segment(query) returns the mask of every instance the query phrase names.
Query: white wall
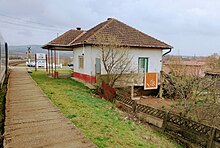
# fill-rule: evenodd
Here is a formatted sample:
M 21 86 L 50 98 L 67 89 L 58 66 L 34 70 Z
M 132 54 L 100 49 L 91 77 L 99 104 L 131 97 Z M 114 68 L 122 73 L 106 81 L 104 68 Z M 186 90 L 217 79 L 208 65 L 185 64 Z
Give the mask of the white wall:
M 163 54 L 162 50 L 158 49 L 154 49 L 138 48 L 132 48 L 130 51 L 130 53 L 133 58 L 132 57 L 133 68 L 137 73 L 138 69 L 138 58 L 140 57 L 144 57 L 148 58 L 148 72 L 160 72 L 162 67 L 162 54 Z
M 88 74 L 90 73 L 88 71 L 90 67 L 88 67 L 87 60 L 88 62 L 87 58 L 87 54 L 88 56 L 87 51 L 88 53 L 87 48 L 89 47 L 84 47 L 84 51 L 82 47 L 78 47 L 80 48 L 75 48 L 73 49 L 74 61 L 73 59 L 74 63 L 74 71 L 79 73 Z M 84 65 L 83 69 L 81 68 L 79 68 L 79 56 L 84 56 Z
M 159 72 L 161 71 L 162 63 L 161 64 L 162 56 L 162 50 L 158 49 L 131 48 L 129 53 L 132 58 L 133 67 L 132 70 L 136 72 L 138 72 L 138 58 L 141 57 L 147 57 L 148 59 L 148 71 L 151 72 Z M 74 71 L 77 72 L 93 76 L 95 76 L 95 60 L 96 58 L 100 58 L 101 56 L 100 50 L 97 47 L 88 46 L 84 47 L 84 67 L 83 69 L 79 69 L 79 61 L 78 56 L 83 54 L 83 49 L 82 47 L 76 48 L 75 47 L 73 51 L 74 57 Z M 101 72 L 102 74 L 106 74 L 102 63 L 101 68 Z
M 94 48 L 90 46 L 86 46 L 86 48 L 85 46 L 83 51 L 83 47 L 75 48 L 73 49 L 74 61 L 74 71 L 77 72 L 84 74 L 90 75 L 91 76 L 95 76 L 95 59 L 99 57 L 98 50 L 96 49 L 92 49 Z M 84 52 L 84 68 L 79 68 L 79 58 L 77 58 L 83 54 Z

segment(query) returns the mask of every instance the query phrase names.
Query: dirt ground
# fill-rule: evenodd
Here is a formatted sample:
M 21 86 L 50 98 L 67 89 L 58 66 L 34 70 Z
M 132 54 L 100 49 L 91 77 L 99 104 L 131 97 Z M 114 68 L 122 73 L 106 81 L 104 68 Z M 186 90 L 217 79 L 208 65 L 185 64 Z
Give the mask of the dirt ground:
M 165 99 L 157 98 L 156 96 L 158 93 L 158 91 L 144 91 L 142 87 L 136 87 L 135 90 L 134 99 L 139 101 L 138 102 L 138 103 L 149 106 L 159 109 L 162 109 L 169 110 L 177 104 L 178 102 L 171 99 Z M 127 97 L 129 98 L 131 96 L 130 87 L 126 87 L 128 88 L 119 88 L 117 89 L 117 93 L 122 94 Z
M 214 105 L 211 107 L 210 108 L 210 104 L 195 104 L 192 110 L 187 114 L 187 118 L 197 121 L 206 125 L 213 126 L 219 129 L 220 127 L 220 123 L 219 125 L 220 120 L 219 111 L 219 104 Z M 176 114 L 181 115 L 184 109 L 182 108 L 184 107 L 179 104 L 180 102 L 174 100 L 168 99 L 162 99 L 152 96 L 142 96 L 138 103 L 149 106 L 151 106 L 151 107 L 163 110 L 168 110 Z
M 163 99 L 152 96 L 142 96 L 140 100 L 139 99 L 138 103 L 149 106 L 159 109 L 163 109 L 168 110 L 172 108 L 177 102 L 173 101 L 175 100 L 167 99 Z

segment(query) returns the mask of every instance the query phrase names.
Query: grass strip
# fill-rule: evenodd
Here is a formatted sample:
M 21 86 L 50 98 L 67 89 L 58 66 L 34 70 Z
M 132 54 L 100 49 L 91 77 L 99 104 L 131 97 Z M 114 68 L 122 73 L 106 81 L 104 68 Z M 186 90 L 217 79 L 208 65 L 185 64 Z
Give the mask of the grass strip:
M 82 84 L 78 82 L 71 79 L 57 79 L 49 78 L 45 72 L 41 71 L 36 71 L 31 74 L 32 78 L 34 79 L 44 92 L 69 120 L 75 124 L 88 138 L 100 148 L 109 147 L 115 148 L 118 147 L 133 147 L 156 148 L 160 147 L 163 148 L 168 148 L 179 147 L 178 145 L 171 141 L 167 138 L 159 133 L 155 131 L 144 128 L 143 125 L 139 124 L 138 125 L 131 121 L 124 119 L 120 114 L 113 104 L 109 102 L 95 97 L 94 93 Z

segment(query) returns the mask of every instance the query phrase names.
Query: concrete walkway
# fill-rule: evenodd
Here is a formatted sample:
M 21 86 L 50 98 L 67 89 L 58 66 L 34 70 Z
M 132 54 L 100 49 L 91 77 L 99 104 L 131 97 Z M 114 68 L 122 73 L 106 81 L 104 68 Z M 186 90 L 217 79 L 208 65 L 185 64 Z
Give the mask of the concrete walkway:
M 69 147 L 73 148 L 78 147 L 78 148 L 97 147 L 86 138 L 70 121 L 63 116 L 60 112 L 51 102 L 45 95 L 32 79 L 24 68 L 14 68 L 11 72 L 9 79 L 8 90 L 6 100 L 6 113 L 5 124 L 4 143 L 4 147 L 20 148 L 29 147 L 27 148 L 41 147 L 62 148 Z

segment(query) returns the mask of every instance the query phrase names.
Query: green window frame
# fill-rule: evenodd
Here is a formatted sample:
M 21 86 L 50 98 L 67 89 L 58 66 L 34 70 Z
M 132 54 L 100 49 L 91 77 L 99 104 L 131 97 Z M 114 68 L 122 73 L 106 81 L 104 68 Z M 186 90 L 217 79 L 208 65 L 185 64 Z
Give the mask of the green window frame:
M 139 57 L 138 60 L 138 73 L 143 73 L 148 72 L 148 64 L 149 58 L 145 57 Z

